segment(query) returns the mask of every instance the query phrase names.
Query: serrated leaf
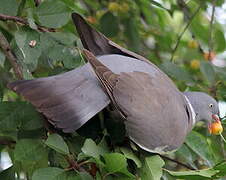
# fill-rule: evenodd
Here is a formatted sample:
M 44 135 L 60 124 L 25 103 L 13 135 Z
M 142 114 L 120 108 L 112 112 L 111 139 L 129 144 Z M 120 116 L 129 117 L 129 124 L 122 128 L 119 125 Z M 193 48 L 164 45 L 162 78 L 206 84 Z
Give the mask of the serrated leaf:
M 189 148 L 190 148 L 198 155 L 203 159 L 207 161 L 206 162 L 210 165 L 212 165 L 214 164 L 214 160 L 212 152 L 207 142 L 205 137 L 201 134 L 197 132 L 193 131 L 187 136 L 186 141 L 185 141 Z
M 156 155 L 155 156 L 147 157 L 146 156 L 145 161 L 142 168 L 140 169 L 139 173 L 142 179 L 147 180 L 159 180 L 162 176 L 162 168 L 165 164 L 165 162 L 159 157 L 161 156 Z
M 126 158 L 131 160 L 134 161 L 134 162 L 137 166 L 139 169 L 142 165 L 142 164 L 138 157 L 129 149 L 125 148 L 120 148 L 120 151 L 124 154 Z
M 69 149 L 67 145 L 61 136 L 57 134 L 53 134 L 49 135 L 47 140 L 45 142 L 46 145 L 58 152 L 66 155 L 70 154 Z
M 38 169 L 33 173 L 32 180 L 55 180 L 57 176 L 58 176 L 64 172 L 64 170 L 59 168 L 53 167 L 47 167 L 49 168 L 44 168 Z
M 210 84 L 213 84 L 215 81 L 215 72 L 213 66 L 208 62 L 202 61 L 201 64 L 200 69 L 202 73 L 206 79 Z
M 39 5 L 36 12 L 39 22 L 40 20 L 41 25 L 54 28 L 59 28 L 66 24 L 70 19 L 70 11 L 67 7 L 62 1 L 58 0 L 46 0 Z
M 106 168 L 107 169 L 109 173 L 114 173 L 119 172 L 131 177 L 135 177 L 127 170 L 127 162 L 125 156 L 121 155 L 123 154 L 115 153 L 108 153 L 110 154 L 105 154 L 104 157 Z

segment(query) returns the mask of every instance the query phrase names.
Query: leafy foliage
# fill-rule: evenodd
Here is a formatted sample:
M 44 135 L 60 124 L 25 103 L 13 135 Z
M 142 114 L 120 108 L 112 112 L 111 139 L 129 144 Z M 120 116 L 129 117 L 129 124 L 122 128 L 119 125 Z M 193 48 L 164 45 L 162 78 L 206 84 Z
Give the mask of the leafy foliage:
M 0 31 L 6 38 L 22 69 L 23 77 L 27 79 L 50 76 L 71 70 L 83 64 L 83 60 L 80 55 L 81 42 L 75 32 L 75 28 L 71 20 L 70 13 L 77 12 L 83 15 L 87 21 L 114 41 L 124 47 L 132 50 L 146 57 L 158 66 L 173 79 L 181 91 L 188 90 L 204 91 L 212 95 L 219 100 L 226 101 L 226 68 L 212 65 L 215 58 L 223 60 L 226 46 L 223 26 L 215 20 L 211 30 L 210 21 L 206 14 L 207 10 L 212 4 L 211 0 L 184 1 L 164 0 L 160 1 L 148 0 L 97 1 L 89 0 L 45 0 L 35 5 L 39 1 L 27 0 L 0 0 Z M 24 176 L 28 179 L 36 180 L 40 179 L 47 180 L 55 179 L 66 180 L 116 179 L 121 180 L 133 179 L 156 180 L 163 178 L 168 180 L 175 179 L 212 179 L 226 176 L 225 146 L 218 136 L 209 136 L 202 124 L 197 125 L 188 136 L 184 145 L 177 151 L 166 157 L 143 152 L 131 143 L 123 141 L 123 134 L 122 127 L 101 113 L 92 119 L 75 133 L 71 134 L 64 134 L 50 126 L 42 116 L 28 103 L 21 97 L 7 89 L 7 83 L 17 79 L 7 56 L 0 47 L 0 152 L 7 152 L 12 162 L 12 166 L 0 171 L 0 179 L 20 179 Z M 5 16 L 16 16 L 26 21 L 18 23 L 18 19 L 3 21 Z M 210 41 L 210 31 L 212 31 L 213 48 L 211 50 L 211 56 L 208 56 Z M 215 6 L 220 7 L 225 1 L 217 0 Z M 188 23 L 190 24 L 180 39 L 179 36 Z M 169 158 L 174 159 L 175 162 L 183 162 L 187 168 L 182 163 L 172 163 Z

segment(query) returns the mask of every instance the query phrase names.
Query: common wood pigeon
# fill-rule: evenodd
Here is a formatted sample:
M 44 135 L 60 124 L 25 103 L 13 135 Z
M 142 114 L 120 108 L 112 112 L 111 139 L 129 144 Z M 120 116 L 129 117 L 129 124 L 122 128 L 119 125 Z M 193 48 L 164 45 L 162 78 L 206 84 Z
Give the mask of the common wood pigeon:
M 10 83 L 8 87 L 22 96 L 36 107 L 38 111 L 45 115 L 53 125 L 67 133 L 73 132 L 82 126 L 91 118 L 107 106 L 111 102 L 123 118 L 128 137 L 144 150 L 161 154 L 173 151 L 179 148 L 184 141 L 186 136 L 191 130 L 195 123 L 200 120 L 206 120 L 209 124 L 213 119 L 218 120 L 219 111 L 217 102 L 213 98 L 206 94 L 201 92 L 180 92 L 170 78 L 156 66 L 142 56 L 121 47 L 105 37 L 105 36 L 88 25 L 82 17 L 78 13 L 73 13 L 72 17 L 83 45 L 86 50 L 83 51 L 88 63 L 71 71 L 58 75 L 49 77 L 30 80 L 22 80 Z

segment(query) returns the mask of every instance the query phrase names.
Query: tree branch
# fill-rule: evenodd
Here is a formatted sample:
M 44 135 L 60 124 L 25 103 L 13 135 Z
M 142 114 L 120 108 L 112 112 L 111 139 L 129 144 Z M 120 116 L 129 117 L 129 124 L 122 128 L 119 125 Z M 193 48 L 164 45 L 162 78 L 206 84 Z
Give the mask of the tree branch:
M 3 51 L 3 52 L 11 64 L 16 75 L 18 79 L 23 79 L 23 75 L 22 70 L 19 64 L 18 65 L 17 59 L 15 55 L 12 51 L 8 41 L 7 40 L 1 31 L 0 32 L 0 46 Z
M 209 39 L 209 45 L 208 43 L 209 49 L 208 60 L 210 60 L 211 56 L 211 52 L 213 48 L 212 36 L 213 28 L 214 15 L 215 13 L 216 2 L 217 1 L 213 0 L 212 4 L 213 4 L 211 17 L 210 24 Z
M 0 13 L 0 20 L 6 21 L 8 20 L 13 21 L 20 24 L 29 26 L 29 24 L 27 20 L 17 16 L 11 16 L 3 14 Z M 42 32 L 56 32 L 57 30 L 53 28 L 50 28 L 38 25 L 37 23 L 36 25 L 38 30 Z

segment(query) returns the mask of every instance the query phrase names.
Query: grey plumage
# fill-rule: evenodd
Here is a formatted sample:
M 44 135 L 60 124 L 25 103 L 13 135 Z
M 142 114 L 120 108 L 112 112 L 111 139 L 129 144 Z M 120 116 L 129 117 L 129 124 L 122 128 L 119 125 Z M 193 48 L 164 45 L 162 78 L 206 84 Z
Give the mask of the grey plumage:
M 73 13 L 72 17 L 84 47 L 89 50 L 85 53 L 87 60 L 92 64 L 92 69 L 89 62 L 83 66 L 69 72 L 55 76 L 31 80 L 17 81 L 9 84 L 8 87 L 23 96 L 35 106 L 39 112 L 43 113 L 54 126 L 61 129 L 65 132 L 72 132 L 76 130 L 84 124 L 97 113 L 107 106 L 111 101 L 125 119 L 126 131 L 132 140 L 145 150 L 153 152 L 164 153 L 177 149 L 183 142 L 186 136 L 192 128 L 192 107 L 199 116 L 196 116 L 197 120 L 202 117 L 209 119 L 211 113 L 219 112 L 215 100 L 207 96 L 203 99 L 199 93 L 181 93 L 176 87 L 169 77 L 156 66 L 143 57 L 125 49 L 114 43 L 88 25 L 80 15 Z M 194 100 L 200 97 L 203 103 L 202 105 Z M 208 105 L 213 103 L 216 110 L 211 110 Z M 93 68 L 98 77 L 96 77 L 92 71 Z M 203 106 L 207 103 L 207 108 Z

